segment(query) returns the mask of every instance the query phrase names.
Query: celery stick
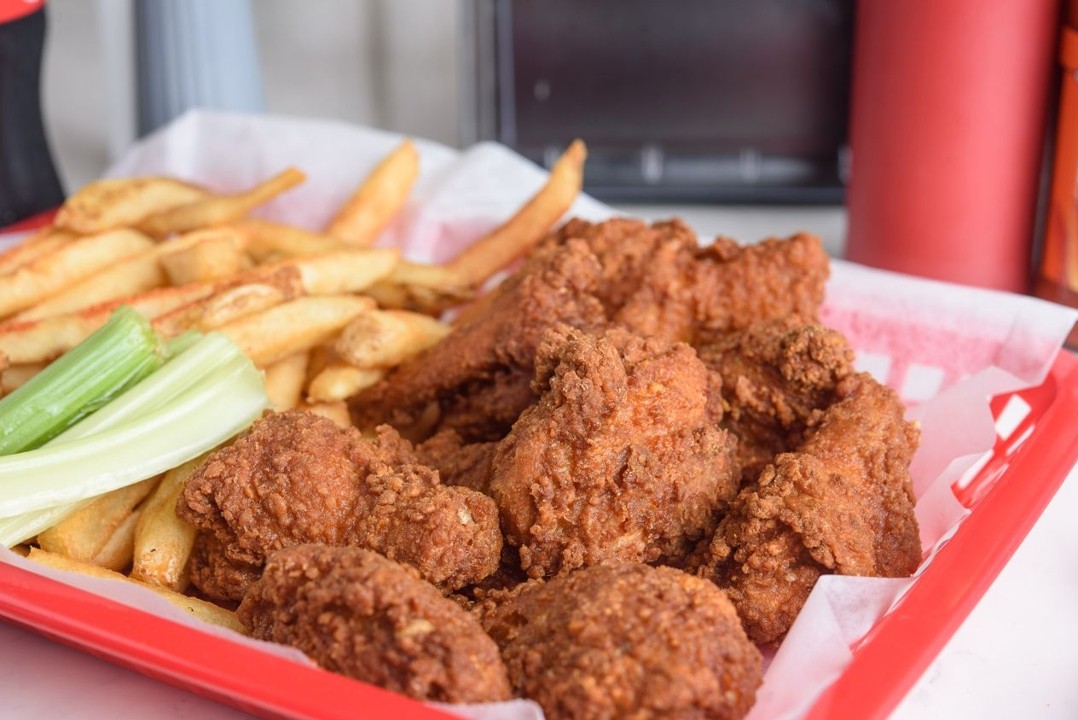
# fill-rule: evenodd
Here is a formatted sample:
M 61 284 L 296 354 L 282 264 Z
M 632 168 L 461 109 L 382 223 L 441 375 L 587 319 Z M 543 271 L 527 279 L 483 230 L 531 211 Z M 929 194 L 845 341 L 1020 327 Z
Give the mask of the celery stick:
M 194 384 L 217 368 L 232 364 L 249 364 L 249 359 L 226 337 L 217 332 L 200 338 L 186 349 L 170 359 L 159 369 L 90 416 L 85 418 L 51 441 L 49 447 L 88 436 L 137 418 L 164 405 L 183 394 L 190 391 Z
M 49 365 L 25 384 L 0 401 L 0 455 L 17 453 L 40 446 L 107 402 L 160 366 L 163 360 L 161 346 L 148 321 L 139 313 L 128 307 L 121 307 L 115 311 L 106 323 L 82 342 Z
M 8 518 L 79 501 L 150 477 L 189 460 L 225 441 L 249 425 L 264 410 L 266 398 L 261 374 L 245 357 L 242 362 L 231 362 L 213 370 L 181 395 L 145 415 L 83 438 L 0 458 L 0 517 Z
M 224 365 L 250 363 L 241 351 L 223 335 L 214 333 L 206 336 L 189 337 L 186 349 L 166 362 L 164 366 L 95 413 L 89 416 L 49 442 L 46 447 L 53 447 L 104 431 L 130 421 L 159 408 L 183 393 L 192 391 L 197 383 L 210 372 Z M 0 518 L 0 544 L 10 547 L 34 536 L 39 532 L 55 524 L 85 503 L 84 499 L 76 502 L 6 518 Z
M 58 523 L 70 514 L 91 500 L 89 499 L 72 503 L 0 519 L 0 544 L 10 548 L 18 544 L 34 538 L 37 534 Z

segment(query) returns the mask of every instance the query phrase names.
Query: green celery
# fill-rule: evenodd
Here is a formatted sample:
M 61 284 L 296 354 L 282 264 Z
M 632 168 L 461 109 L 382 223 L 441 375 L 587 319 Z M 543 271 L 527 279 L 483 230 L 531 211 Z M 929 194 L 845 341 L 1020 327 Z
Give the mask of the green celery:
M 266 404 L 261 375 L 235 345 L 222 335 L 214 333 L 197 340 L 155 373 L 39 450 L 17 456 L 35 456 L 22 471 L 14 470 L 16 457 L 0 458 L 0 503 L 6 503 L 0 519 L 0 543 L 9 546 L 28 539 L 79 507 L 87 498 L 156 474 L 214 447 L 251 422 Z M 147 434 L 149 426 L 159 428 L 160 437 Z M 144 446 L 145 440 L 134 440 L 145 436 L 153 447 Z M 49 477 L 58 470 L 64 477 Z
M 116 310 L 104 325 L 9 395 L 0 400 L 0 456 L 18 453 L 38 447 L 102 406 L 159 367 L 163 361 L 163 348 L 146 318 L 131 308 L 124 306 Z

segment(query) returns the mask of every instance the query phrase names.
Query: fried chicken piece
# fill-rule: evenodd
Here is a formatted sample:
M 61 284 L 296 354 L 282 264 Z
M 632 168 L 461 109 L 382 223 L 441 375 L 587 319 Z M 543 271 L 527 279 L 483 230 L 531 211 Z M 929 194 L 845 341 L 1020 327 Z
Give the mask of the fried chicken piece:
M 521 567 L 531 577 L 550 576 L 576 567 L 620 560 L 654 562 L 683 554 L 711 529 L 738 489 L 731 436 L 711 424 L 706 413 L 708 372 L 689 346 L 656 338 L 644 339 L 618 327 L 594 337 L 564 326 L 548 334 L 537 352 L 535 388 L 542 398 L 524 413 L 494 454 L 490 492 L 498 504 L 508 544 L 519 548 Z
M 574 220 L 543 242 L 524 266 L 462 317 L 452 333 L 438 345 L 404 363 L 379 384 L 355 397 L 351 404 L 355 425 L 368 428 L 385 421 L 411 437 L 427 431 L 419 419 L 433 402 L 440 408 L 439 428 L 454 428 L 466 441 L 489 441 L 502 439 L 521 412 L 537 399 L 530 387 L 538 344 L 545 331 L 562 323 L 592 333 L 617 324 L 638 333 L 692 342 L 700 331 L 727 331 L 792 313 L 814 320 L 822 299 L 829 263 L 818 239 L 805 235 L 743 247 L 723 238 L 713 246 L 700 248 L 691 229 L 677 221 L 650 225 L 636 220 L 614 219 L 599 224 Z
M 889 577 L 908 577 L 920 564 L 921 552 L 909 466 L 920 435 L 915 424 L 903 420 L 903 408 L 895 393 L 865 374 L 854 374 L 837 385 L 838 401 L 819 416 L 796 452 L 781 454 L 761 472 L 757 484 L 743 489 L 716 530 L 705 561 L 698 572 L 726 590 L 743 621 L 750 638 L 759 643 L 777 643 L 786 634 L 819 576 L 826 573 Z
M 555 236 L 554 242 L 583 238 L 602 266 L 602 277 L 595 291 L 611 321 L 644 335 L 656 335 L 692 343 L 701 332 L 733 331 L 757 322 L 794 315 L 815 321 L 822 301 L 830 264 L 818 238 L 804 233 L 785 239 L 770 239 L 744 246 L 724 236 L 701 248 L 694 231 L 678 219 L 649 225 L 637 220 L 618 218 L 599 223 L 571 219 Z
M 437 470 L 443 483 L 447 485 L 466 487 L 489 495 L 492 461 L 498 442 L 465 443 L 458 433 L 450 428 L 439 432 L 416 447 L 416 455 L 421 463 Z
M 547 717 L 575 720 L 635 718 L 722 719 L 742 718 L 751 707 L 761 680 L 761 654 L 746 636 L 732 605 L 723 592 L 709 582 L 674 569 L 631 563 L 623 563 L 577 570 L 544 583 L 530 582 L 503 596 L 500 602 L 483 604 L 479 611 L 484 627 L 500 648 L 515 691 L 539 703 Z
M 451 703 L 484 703 L 509 699 L 511 695 L 506 670 L 495 644 L 471 615 L 446 598 L 410 568 L 390 561 L 377 553 L 357 548 L 307 544 L 281 550 L 270 557 L 260 580 L 250 587 L 236 613 L 253 638 L 291 645 L 303 651 L 322 667 L 417 699 Z
M 299 411 L 266 414 L 234 442 L 212 454 L 189 478 L 176 512 L 201 530 L 197 543 L 217 542 L 219 550 L 200 555 L 211 563 L 218 557 L 257 573 L 271 553 L 284 547 L 312 542 L 369 548 L 417 568 L 422 576 L 447 592 L 478 581 L 497 570 L 502 544 L 496 507 L 490 498 L 466 488 L 442 486 L 435 471 L 418 463 L 410 444 L 390 428 L 380 428 L 376 441 L 366 439 L 354 428 L 341 428 L 326 418 Z M 229 569 L 201 590 L 216 597 L 238 600 L 246 589 L 245 575 Z M 194 580 L 213 575 L 213 569 L 205 569 Z
M 700 339 L 696 346 L 699 357 L 720 378 L 718 402 L 722 409 L 720 425 L 738 437 L 738 457 L 745 483 L 754 481 L 762 469 L 779 453 L 791 450 L 799 445 L 812 418 L 836 401 L 836 385 L 853 373 L 854 356 L 845 339 L 839 332 L 790 318 L 754 324 L 740 331 L 712 334 Z
M 439 405 L 441 426 L 455 429 L 468 441 L 501 440 L 519 415 L 536 398 L 530 388 L 535 351 L 544 331 L 560 323 L 595 330 L 607 323 L 602 306 L 592 294 L 599 277 L 599 263 L 582 241 L 536 251 L 521 270 L 506 280 L 482 303 L 491 309 L 459 323 L 443 341 L 402 364 L 384 380 L 351 400 L 354 424 L 367 428 L 385 422 L 406 432 L 422 425 L 420 419 L 430 403 Z
M 262 571 L 262 564 L 232 560 L 225 553 L 225 546 L 212 533 L 198 532 L 189 561 L 189 568 L 191 583 L 204 596 L 224 605 L 238 601 L 242 598 L 243 590 L 258 580 Z
M 712 244 L 700 249 L 697 256 L 700 276 L 696 283 L 696 334 L 738 330 L 755 323 L 791 316 L 798 317 L 807 322 L 816 322 L 823 298 L 829 272 L 829 260 L 818 237 L 803 232 L 784 239 L 770 238 L 755 244 L 742 246 L 732 239 L 720 237 Z

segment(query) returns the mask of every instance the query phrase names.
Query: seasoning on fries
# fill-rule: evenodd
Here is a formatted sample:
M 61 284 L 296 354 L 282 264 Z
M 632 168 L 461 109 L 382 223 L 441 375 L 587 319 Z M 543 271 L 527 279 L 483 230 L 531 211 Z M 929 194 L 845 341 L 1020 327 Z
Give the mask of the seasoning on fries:
M 358 368 L 385 368 L 397 365 L 440 341 L 449 333 L 451 327 L 425 315 L 401 310 L 376 310 L 359 316 L 344 328 L 335 344 L 336 353 L 344 361 Z
M 140 229 L 151 236 L 162 238 L 174 233 L 181 233 L 205 227 L 225 224 L 243 218 L 253 209 L 304 181 L 305 175 L 296 168 L 289 168 L 248 191 L 232 195 L 211 196 L 155 213 L 137 224 Z
M 55 227 L 83 235 L 98 233 L 119 228 L 136 226 L 147 217 L 204 199 L 210 194 L 204 189 L 172 178 L 158 177 L 139 177 L 99 180 L 88 184 L 73 195 L 61 206 L 54 220 Z

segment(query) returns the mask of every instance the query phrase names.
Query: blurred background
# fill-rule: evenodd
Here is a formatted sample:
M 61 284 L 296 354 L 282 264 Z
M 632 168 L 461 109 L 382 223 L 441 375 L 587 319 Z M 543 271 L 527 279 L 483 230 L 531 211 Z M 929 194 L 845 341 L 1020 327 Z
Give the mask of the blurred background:
M 733 232 L 749 240 L 810 227 L 824 238 L 833 254 L 841 254 L 845 231 L 840 165 L 846 143 L 853 0 L 684 1 L 679 16 L 650 0 L 586 3 L 577 13 L 572 2 L 461 0 L 329 0 L 300 4 L 287 1 L 49 0 L 42 83 L 43 114 L 59 174 L 68 192 L 95 178 L 138 136 L 175 116 L 189 102 L 227 109 L 336 119 L 388 129 L 461 147 L 482 139 L 502 140 L 540 163 L 551 160 L 572 137 L 583 136 L 589 144 L 587 192 L 644 216 L 681 215 L 704 236 Z M 790 45 L 784 56 L 769 49 L 774 42 Z
M 585 190 L 620 209 L 648 218 L 680 215 L 705 238 L 724 233 L 745 241 L 806 230 L 821 235 L 830 254 L 887 269 L 1078 303 L 1078 36 L 1073 29 L 1078 0 L 910 0 L 680 0 L 675 4 L 644 0 L 322 0 L 313 4 L 277 0 L 49 0 L 32 20 L 46 27 L 40 84 L 44 125 L 63 190 L 72 191 L 97 176 L 135 140 L 192 107 L 338 119 L 465 147 L 479 140 L 496 140 L 547 166 L 574 136 L 589 143 Z M 43 0 L 0 0 L 3 7 L 41 5 Z M 5 147 L 7 153 L 26 147 L 25 133 Z

